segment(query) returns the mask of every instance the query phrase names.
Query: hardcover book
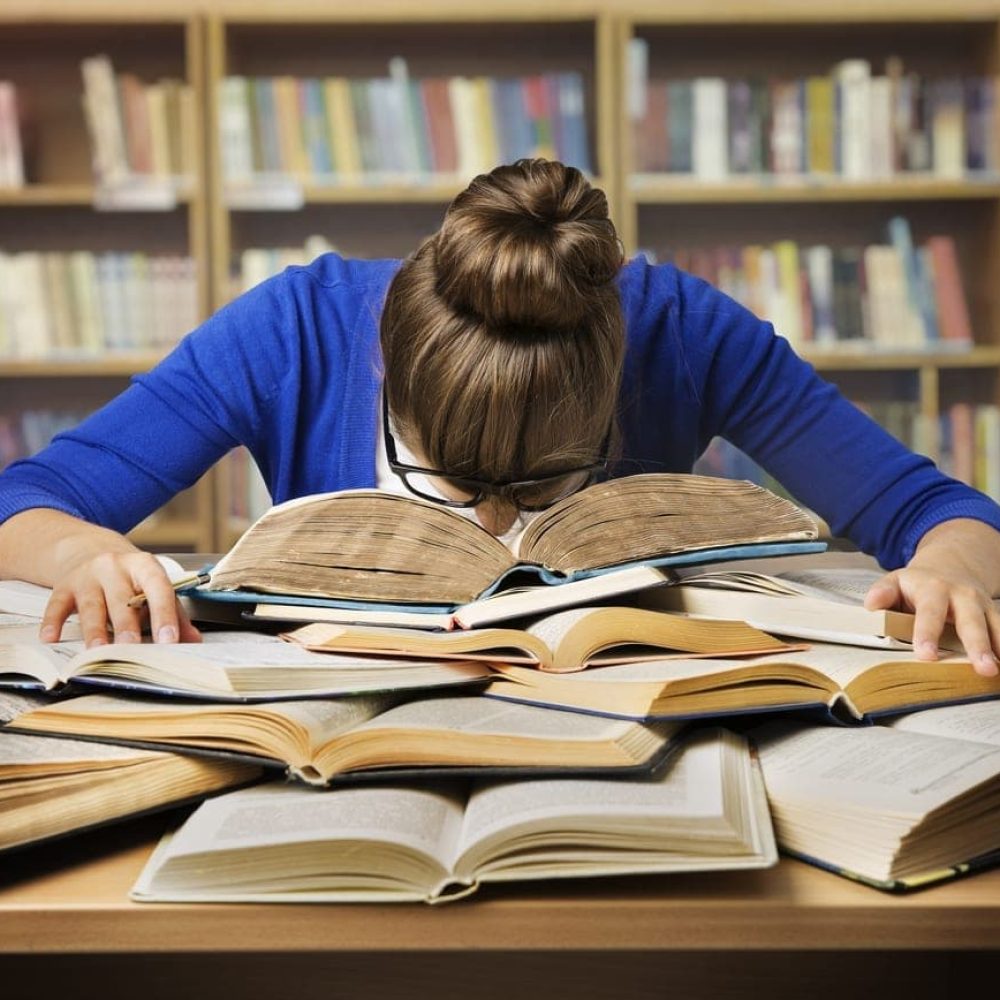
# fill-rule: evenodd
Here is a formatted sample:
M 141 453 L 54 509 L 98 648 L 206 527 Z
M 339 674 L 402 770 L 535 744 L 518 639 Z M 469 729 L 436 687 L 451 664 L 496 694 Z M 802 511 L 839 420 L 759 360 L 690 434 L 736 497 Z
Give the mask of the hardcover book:
M 551 771 L 649 773 L 674 745 L 680 725 L 666 722 L 643 724 L 514 704 L 502 705 L 479 696 L 427 697 L 401 703 L 398 695 L 367 695 L 335 700 L 304 700 L 246 705 L 180 703 L 176 701 L 100 694 L 42 702 L 12 720 L 5 731 L 52 734 L 117 743 L 239 757 L 285 769 L 289 777 L 320 787 L 350 777 L 391 779 L 407 773 L 508 772 L 531 776 Z
M 218 592 L 241 591 L 240 600 L 253 593 L 362 602 L 399 602 L 445 610 L 519 584 L 557 585 L 638 563 L 664 565 L 824 549 L 814 521 L 795 505 L 750 482 L 681 474 L 635 475 L 595 484 L 555 504 L 535 517 L 510 549 L 479 525 L 436 503 L 374 490 L 355 490 L 304 497 L 275 506 L 252 524 L 226 556 L 212 568 L 210 583 L 196 591 L 206 597 Z
M 758 748 L 779 845 L 786 851 L 842 875 L 889 891 L 918 888 L 1000 862 L 1000 701 L 923 710 L 862 731 L 774 722 L 749 731 Z
M 442 783 L 339 787 L 324 793 L 274 783 L 208 801 L 157 848 L 131 892 L 136 901 L 394 902 L 415 901 L 436 902 L 470 895 L 481 883 L 689 871 L 767 868 L 777 861 L 759 768 L 742 737 L 711 729 L 688 743 L 655 778 L 640 780 L 578 778 L 475 782 L 471 785 Z

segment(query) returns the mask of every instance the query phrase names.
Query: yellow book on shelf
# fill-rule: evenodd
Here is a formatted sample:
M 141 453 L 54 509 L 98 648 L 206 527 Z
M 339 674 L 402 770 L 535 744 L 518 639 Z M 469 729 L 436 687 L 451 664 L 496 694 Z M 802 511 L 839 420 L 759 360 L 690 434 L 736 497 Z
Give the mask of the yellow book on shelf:
M 294 76 L 275 76 L 274 83 L 274 90 L 282 170 L 286 173 L 302 178 L 311 175 L 311 167 L 304 141 L 301 109 L 300 109 L 298 81 Z
M 835 131 L 835 93 L 832 79 L 825 76 L 814 76 L 806 79 L 807 135 L 808 171 L 812 174 L 833 174 L 835 170 L 834 141 Z
M 352 106 L 349 82 L 345 77 L 332 77 L 324 80 L 325 103 L 331 151 L 333 155 L 335 172 L 342 179 L 359 179 L 363 172 L 357 128 Z
M 490 77 L 472 77 L 471 85 L 480 158 L 484 169 L 489 170 L 500 162 L 500 153 L 498 139 L 498 131 L 492 94 L 494 83 Z
M 799 253 L 797 244 L 791 240 L 780 240 L 773 245 L 778 281 L 776 302 L 779 306 L 779 314 L 770 316 L 778 334 L 785 337 L 795 349 L 801 348 L 803 339 L 802 298 Z

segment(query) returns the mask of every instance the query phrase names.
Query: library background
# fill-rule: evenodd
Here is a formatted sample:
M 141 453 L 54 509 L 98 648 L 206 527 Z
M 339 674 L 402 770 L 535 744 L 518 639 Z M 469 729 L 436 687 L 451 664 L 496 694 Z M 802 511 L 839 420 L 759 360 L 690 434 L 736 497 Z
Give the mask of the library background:
M 802 0 L 765 3 L 519 2 L 466 6 L 446 0 L 282 5 L 231 0 L 171 5 L 7 0 L 0 8 L 0 467 L 43 446 L 54 433 L 102 405 L 214 310 L 268 275 L 330 249 L 355 257 L 404 256 L 439 225 L 445 207 L 476 173 L 522 156 L 546 156 L 574 164 L 605 190 L 627 250 L 700 274 L 774 324 L 804 357 L 897 436 L 955 476 L 1000 499 L 1000 2 L 817 4 Z M 270 501 L 247 455 L 234 451 L 189 491 L 134 529 L 136 543 L 154 550 L 223 551 Z M 735 450 L 714 442 L 697 470 L 776 484 Z

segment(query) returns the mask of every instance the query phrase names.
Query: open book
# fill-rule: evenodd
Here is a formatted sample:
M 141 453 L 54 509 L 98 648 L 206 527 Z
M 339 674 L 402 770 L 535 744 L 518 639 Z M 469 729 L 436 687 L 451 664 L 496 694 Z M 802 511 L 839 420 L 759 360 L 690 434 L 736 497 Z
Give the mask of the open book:
M 653 779 L 557 779 L 475 783 L 470 787 L 445 784 L 341 787 L 321 794 L 275 783 L 208 801 L 156 849 L 133 889 L 131 898 L 141 901 L 377 902 L 439 900 L 466 895 L 484 882 L 772 866 L 777 859 L 759 770 L 742 738 L 718 729 L 702 734 L 673 757 L 672 763 Z
M 257 701 L 308 697 L 335 696 L 374 691 L 411 690 L 482 681 L 490 674 L 483 663 L 369 658 L 316 653 L 267 635 L 239 632 L 206 633 L 205 642 L 198 644 L 108 644 L 87 649 L 79 642 L 0 645 L 0 686 L 53 690 L 70 683 L 122 688 L 143 692 L 237 701 Z
M 286 767 L 291 777 L 320 786 L 347 775 L 389 777 L 405 770 L 440 768 L 523 770 L 527 774 L 564 769 L 583 770 L 648 771 L 663 758 L 680 726 L 672 723 L 641 724 L 497 702 L 474 696 L 428 698 L 394 706 L 390 696 L 362 696 L 332 701 L 316 700 L 247 705 L 194 704 L 106 695 L 87 695 L 41 705 L 11 721 L 9 729 L 183 749 L 255 755 Z
M 255 780 L 263 773 L 261 768 L 245 762 L 197 759 L 170 753 L 19 734 L 4 730 L 0 732 L 0 850 L 14 848 L 204 796 Z M 3 691 L 0 695 L 0 723 L 42 703 L 39 697 Z
M 311 650 L 425 657 L 460 658 L 490 662 L 527 663 L 552 672 L 573 672 L 593 665 L 641 661 L 664 656 L 664 650 L 680 650 L 686 655 L 730 656 L 782 651 L 795 648 L 739 621 L 703 621 L 659 612 L 623 607 L 593 607 L 567 610 L 541 618 L 524 629 L 488 628 L 456 632 L 423 632 L 415 630 L 318 623 L 304 626 L 289 633 L 284 637 Z
M 869 587 L 885 574 L 874 568 L 792 569 L 766 573 L 749 567 L 676 572 L 670 586 L 638 595 L 636 603 L 647 608 L 707 616 L 740 618 L 757 627 L 788 636 L 888 649 L 911 649 L 915 615 L 895 610 L 869 611 L 862 606 Z M 938 642 L 941 648 L 960 652 L 964 649 L 952 625 L 947 624 Z
M 211 572 L 211 581 L 196 593 L 237 591 L 290 596 L 361 602 L 398 602 L 446 611 L 518 583 L 558 584 L 634 563 L 667 564 L 708 561 L 761 554 L 823 550 L 814 521 L 793 504 L 752 483 L 683 474 L 652 474 L 626 477 L 590 486 L 535 517 L 510 549 L 481 526 L 441 505 L 374 490 L 353 490 L 298 498 L 274 507 L 255 522 Z
M 750 731 L 758 747 L 779 844 L 786 850 L 840 874 L 886 889 L 916 888 L 1000 861 L 1000 701 L 927 710 L 901 717 L 890 724 L 857 731 L 774 722 Z
M 592 668 L 582 673 L 555 675 L 513 665 L 494 664 L 492 668 L 499 675 L 486 690 L 488 696 L 631 719 L 692 718 L 756 711 L 813 707 L 822 708 L 839 721 L 856 722 L 866 718 L 934 704 L 1000 696 L 1000 678 L 979 676 L 966 658 L 918 661 L 909 653 L 816 643 L 805 651 L 775 654 L 751 659 L 677 659 Z

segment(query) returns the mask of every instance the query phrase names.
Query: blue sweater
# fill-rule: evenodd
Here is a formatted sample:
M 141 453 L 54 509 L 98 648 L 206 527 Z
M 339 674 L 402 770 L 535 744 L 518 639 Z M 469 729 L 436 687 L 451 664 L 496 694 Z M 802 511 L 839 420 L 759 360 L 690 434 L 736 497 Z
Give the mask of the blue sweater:
M 381 379 L 377 324 L 388 283 L 400 265 L 398 260 L 354 261 L 328 253 L 306 267 L 293 267 L 240 297 L 195 330 L 155 369 L 134 379 L 122 394 L 34 457 L 14 463 L 0 475 L 0 521 L 29 507 L 54 508 L 124 532 L 197 479 L 235 445 L 246 444 L 258 463 L 275 502 L 310 493 L 374 486 L 377 403 Z M 927 458 L 911 453 L 826 383 L 765 323 L 708 284 L 667 265 L 651 266 L 641 256 L 625 264 L 618 278 L 629 341 L 619 406 L 624 458 L 614 472 L 687 471 L 715 434 L 725 437 L 753 457 L 800 500 L 889 569 L 907 563 L 923 533 L 939 522 L 958 517 L 976 518 L 1000 529 L 1000 507 L 986 496 L 941 474 Z

